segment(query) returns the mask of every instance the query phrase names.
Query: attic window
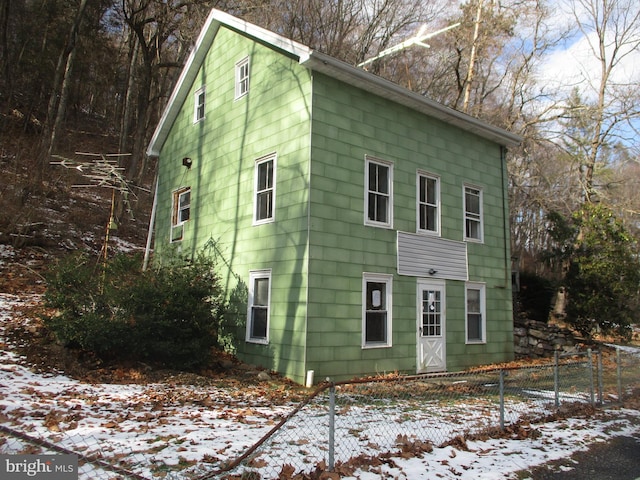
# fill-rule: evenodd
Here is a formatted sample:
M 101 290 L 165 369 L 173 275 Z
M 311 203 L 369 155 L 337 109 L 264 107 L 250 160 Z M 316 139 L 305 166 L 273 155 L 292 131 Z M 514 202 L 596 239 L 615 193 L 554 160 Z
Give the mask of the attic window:
M 235 71 L 235 99 L 238 99 L 243 96 L 247 94 L 249 90 L 249 57 L 245 57 L 236 64 Z
M 194 124 L 204 119 L 205 115 L 205 87 L 203 86 L 195 92 L 194 99 Z

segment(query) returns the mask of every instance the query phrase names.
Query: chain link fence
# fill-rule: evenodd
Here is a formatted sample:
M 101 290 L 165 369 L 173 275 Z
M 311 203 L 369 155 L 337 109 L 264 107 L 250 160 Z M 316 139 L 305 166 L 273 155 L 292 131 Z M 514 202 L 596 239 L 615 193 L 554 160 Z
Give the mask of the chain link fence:
M 627 351 L 618 348 L 614 357 L 591 351 L 569 357 L 557 356 L 548 364 L 524 367 L 473 371 L 460 373 L 391 377 L 349 382 L 328 383 L 321 386 L 301 408 L 294 412 L 244 456 L 222 471 L 213 472 L 199 478 L 257 479 L 290 478 L 296 474 L 311 474 L 315 471 L 330 471 L 345 463 L 366 465 L 371 459 L 392 454 L 429 452 L 434 448 L 462 441 L 466 438 L 491 436 L 510 428 L 514 431 L 520 426 L 550 417 L 562 409 L 578 404 L 594 406 L 598 404 L 618 403 L 640 386 L 640 358 L 637 350 Z
M 99 441 L 90 437 L 84 437 L 69 445 L 69 437 L 64 442 L 56 443 L 13 429 L 4 425 L 0 425 L 0 454 L 16 454 L 39 455 L 68 454 L 78 456 L 78 478 L 89 480 L 111 480 L 115 479 L 130 480 L 148 480 L 148 477 L 134 472 L 135 468 L 148 464 L 147 460 L 143 457 L 135 454 L 131 451 L 125 452 L 119 452 L 113 455 L 106 451 Z
M 614 354 L 604 355 L 591 351 L 569 357 L 557 356 L 548 363 L 533 366 L 414 376 L 393 376 L 346 382 L 325 382 L 276 424 L 256 444 L 235 460 L 184 467 L 159 465 L 152 455 L 137 452 L 129 445 L 106 449 L 90 436 L 74 439 L 61 432 L 58 439 L 41 440 L 29 432 L 21 432 L 0 424 L 0 454 L 25 454 L 71 453 L 79 456 L 79 479 L 168 479 L 257 479 L 286 478 L 334 470 L 344 464 L 367 465 L 372 459 L 396 455 L 426 453 L 437 447 L 455 444 L 469 438 L 486 438 L 508 431 L 515 432 L 532 422 L 551 417 L 561 409 L 577 405 L 618 404 L 640 386 L 640 359 L 637 348 L 629 351 L 619 347 Z

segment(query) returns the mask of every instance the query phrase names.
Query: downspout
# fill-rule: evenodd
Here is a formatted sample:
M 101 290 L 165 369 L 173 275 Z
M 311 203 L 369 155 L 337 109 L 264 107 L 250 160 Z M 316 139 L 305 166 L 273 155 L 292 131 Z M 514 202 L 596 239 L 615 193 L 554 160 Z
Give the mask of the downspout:
M 156 171 L 156 179 L 154 189 L 152 208 L 147 237 L 143 261 L 142 272 L 147 270 L 150 254 L 153 232 L 155 224 L 155 219 L 157 204 L 157 195 L 159 179 L 159 175 Z
M 506 177 L 507 163 L 506 158 L 507 148 L 503 146 L 500 146 L 501 173 L 503 190 L 502 200 L 503 208 L 503 223 L 504 231 L 503 235 L 505 262 L 505 283 L 504 288 L 508 288 L 511 281 L 511 268 L 510 245 L 510 233 L 509 214 L 507 201 L 508 195 L 508 183 L 506 183 Z
M 310 81 L 309 108 L 309 131 L 308 146 L 309 150 L 308 155 L 308 175 L 307 198 L 307 218 L 306 273 L 306 295 L 304 347 L 303 372 L 305 375 L 305 383 L 307 387 L 312 387 L 314 373 L 308 367 L 308 362 L 307 355 L 309 339 L 309 310 L 310 306 L 309 301 L 311 257 L 311 190 L 312 168 L 313 144 L 313 112 L 314 90 L 314 70 L 308 69 Z

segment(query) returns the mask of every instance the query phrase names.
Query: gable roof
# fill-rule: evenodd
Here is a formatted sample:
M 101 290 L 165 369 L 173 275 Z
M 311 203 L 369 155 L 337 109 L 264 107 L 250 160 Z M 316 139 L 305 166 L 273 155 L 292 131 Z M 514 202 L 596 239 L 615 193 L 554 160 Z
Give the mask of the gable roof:
M 520 136 L 443 105 L 362 69 L 348 64 L 333 57 L 311 49 L 304 45 L 216 9 L 212 9 L 190 54 L 147 148 L 147 155 L 154 157 L 158 156 L 173 124 L 189 92 L 195 78 L 220 27 L 224 26 L 245 36 L 298 59 L 300 65 L 329 76 L 445 122 L 507 147 L 519 145 L 522 140 Z

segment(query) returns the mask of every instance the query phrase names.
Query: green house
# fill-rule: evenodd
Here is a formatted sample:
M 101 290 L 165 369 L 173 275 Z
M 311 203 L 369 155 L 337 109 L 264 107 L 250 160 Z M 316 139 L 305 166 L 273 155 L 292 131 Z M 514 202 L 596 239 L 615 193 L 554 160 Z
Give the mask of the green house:
M 159 163 L 154 234 L 156 256 L 174 250 L 190 255 L 205 251 L 215 256 L 230 307 L 222 329 L 229 346 L 242 360 L 274 370 L 298 382 L 329 377 L 335 380 L 396 372 L 415 373 L 459 370 L 477 365 L 513 359 L 511 279 L 505 150 L 521 141 L 518 136 L 451 109 L 372 74 L 225 13 L 213 9 L 184 68 L 147 150 Z

